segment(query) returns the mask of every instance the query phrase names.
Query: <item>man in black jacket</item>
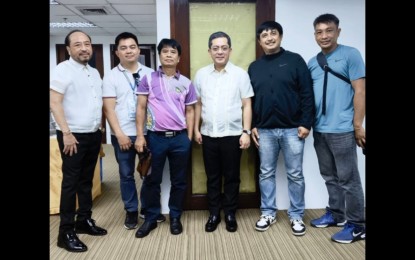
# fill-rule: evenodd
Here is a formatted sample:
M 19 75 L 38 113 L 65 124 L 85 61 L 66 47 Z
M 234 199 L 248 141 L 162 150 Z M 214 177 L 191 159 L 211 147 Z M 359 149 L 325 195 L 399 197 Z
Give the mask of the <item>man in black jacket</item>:
M 260 164 L 259 184 L 261 195 L 261 216 L 254 227 L 259 231 L 266 231 L 270 225 L 276 222 L 277 207 L 276 202 L 276 172 L 278 156 L 280 149 L 284 155 L 287 173 L 290 204 L 288 212 L 293 234 L 298 236 L 304 235 L 306 229 L 302 219 L 304 215 L 305 203 L 304 195 L 305 191 L 305 184 L 302 167 L 305 138 L 309 135 L 314 116 L 314 97 L 311 77 L 305 61 L 300 55 L 286 50 L 280 46 L 283 34 L 282 26 L 274 21 L 266 21 L 257 28 L 256 36 L 258 41 L 265 53 L 261 58 L 250 64 L 248 71 L 255 94 L 253 101 L 252 139 L 259 150 Z

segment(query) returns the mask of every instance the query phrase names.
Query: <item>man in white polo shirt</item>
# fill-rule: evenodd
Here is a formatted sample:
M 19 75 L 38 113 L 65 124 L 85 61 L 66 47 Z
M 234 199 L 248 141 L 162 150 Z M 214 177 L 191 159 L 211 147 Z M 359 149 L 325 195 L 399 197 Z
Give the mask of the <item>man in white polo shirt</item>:
M 57 245 L 71 252 L 84 252 L 89 248 L 77 237 L 76 233 L 84 233 L 95 236 L 100 236 L 108 234 L 106 230 L 95 225 L 95 220 L 92 219 L 92 182 L 101 144 L 102 134 L 100 130 L 102 114 L 102 81 L 97 70 L 88 65 L 93 53 L 90 36 L 79 30 L 73 30 L 65 38 L 66 48 L 70 56 L 69 60 L 62 62 L 55 67 L 51 74 L 50 83 L 50 106 L 52 114 L 57 125 L 57 139 L 62 159 L 62 174 L 63 174 L 60 205 L 60 225 Z M 76 212 L 76 197 L 78 197 L 79 208 Z

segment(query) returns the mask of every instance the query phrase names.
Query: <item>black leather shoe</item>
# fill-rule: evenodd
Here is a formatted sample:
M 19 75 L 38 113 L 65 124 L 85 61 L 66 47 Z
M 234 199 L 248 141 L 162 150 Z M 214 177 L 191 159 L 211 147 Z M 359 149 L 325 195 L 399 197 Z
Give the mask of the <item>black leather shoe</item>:
M 227 214 L 225 217 L 226 226 L 226 230 L 230 232 L 235 232 L 237 229 L 237 222 L 235 216 L 232 214 Z
M 182 225 L 179 218 L 171 218 L 170 221 L 170 228 L 171 234 L 176 235 L 182 233 L 183 229 Z
M 63 233 L 60 233 L 58 236 L 57 246 L 61 248 L 63 248 L 70 252 L 84 252 L 88 249 L 86 245 L 81 241 L 80 241 L 75 232 L 71 230 L 71 231 Z
M 218 225 L 221 221 L 221 219 L 219 215 L 210 215 L 206 224 L 205 225 L 205 231 L 207 232 L 211 232 L 215 231 Z
M 94 220 L 90 218 L 82 221 L 77 221 L 75 224 L 75 229 L 76 233 L 83 234 L 87 234 L 95 236 L 102 236 L 107 234 L 107 230 L 104 229 L 95 225 L 95 220 Z
M 147 221 L 145 221 L 140 227 L 137 231 L 135 235 L 138 238 L 142 238 L 146 236 L 150 233 L 150 231 L 156 228 L 157 226 L 157 222 L 151 223 Z

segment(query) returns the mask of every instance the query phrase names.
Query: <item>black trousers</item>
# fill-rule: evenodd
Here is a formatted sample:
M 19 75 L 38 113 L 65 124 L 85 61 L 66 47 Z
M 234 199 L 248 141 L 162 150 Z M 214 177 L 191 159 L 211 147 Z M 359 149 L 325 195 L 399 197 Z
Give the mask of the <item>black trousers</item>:
M 61 153 L 62 162 L 62 172 L 63 176 L 61 189 L 60 208 L 60 222 L 59 231 L 63 232 L 74 228 L 75 222 L 75 216 L 77 213 L 77 220 L 81 221 L 91 217 L 92 213 L 92 182 L 101 144 L 102 134 L 100 130 L 93 133 L 73 133 L 79 143 L 77 146 L 77 153 L 70 156 L 63 153 L 64 144 L 63 143 L 63 136 L 61 131 L 57 131 L 57 139 Z M 79 207 L 77 212 L 76 210 L 76 194 L 78 197 L 78 201 Z
M 240 136 L 230 136 L 215 138 L 203 135 L 203 143 L 202 147 L 205 169 L 207 177 L 207 195 L 210 214 L 220 215 L 219 214 L 222 207 L 225 214 L 235 214 L 238 202 L 240 181 L 240 162 L 242 151 L 239 147 L 240 146 L 239 142 Z M 224 181 L 223 186 L 223 198 L 221 198 L 222 182 L 222 176 Z

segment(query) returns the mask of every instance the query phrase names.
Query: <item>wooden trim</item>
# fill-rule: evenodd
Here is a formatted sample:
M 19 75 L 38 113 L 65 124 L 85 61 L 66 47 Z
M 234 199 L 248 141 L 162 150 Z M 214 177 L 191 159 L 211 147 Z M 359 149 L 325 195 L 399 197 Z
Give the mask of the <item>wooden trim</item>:
M 177 67 L 181 74 L 185 75 L 186 77 L 190 78 L 190 39 L 189 16 L 189 0 L 170 0 L 170 16 L 171 24 L 170 28 L 171 32 L 171 36 L 170 37 L 175 39 L 181 44 L 182 48 L 182 52 L 180 58 L 180 62 Z
M 269 20 L 275 21 L 275 1 L 277 0 L 258 0 L 256 6 L 256 29 L 261 24 L 266 21 Z M 263 55 L 263 51 L 257 40 L 256 41 L 256 57 L 257 59 Z M 256 35 L 256 30 L 255 33 Z
M 259 208 L 260 206 L 260 196 L 255 193 L 255 195 L 251 194 L 244 193 L 240 193 L 239 196 L 238 204 L 238 208 Z M 191 200 L 191 206 L 190 203 L 185 204 L 184 210 L 204 210 L 208 209 L 208 201 L 206 195 L 196 194 L 191 195 L 192 199 Z M 187 197 L 190 194 L 186 194 Z
M 101 44 L 94 44 L 92 45 L 93 49 L 93 53 L 95 54 L 95 60 L 96 62 L 95 67 L 98 71 L 99 72 L 102 79 L 104 78 L 103 60 L 103 45 Z
M 98 71 L 99 72 L 102 79 L 104 78 L 103 59 L 103 45 L 101 44 L 92 44 L 93 52 L 95 55 L 95 67 Z M 105 128 L 106 126 L 106 119 L 104 111 L 104 109 L 102 106 L 102 113 L 101 126 Z M 106 132 L 104 132 L 102 136 L 101 144 L 105 144 L 107 143 Z M 110 129 L 106 129 L 106 131 L 108 130 Z

